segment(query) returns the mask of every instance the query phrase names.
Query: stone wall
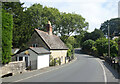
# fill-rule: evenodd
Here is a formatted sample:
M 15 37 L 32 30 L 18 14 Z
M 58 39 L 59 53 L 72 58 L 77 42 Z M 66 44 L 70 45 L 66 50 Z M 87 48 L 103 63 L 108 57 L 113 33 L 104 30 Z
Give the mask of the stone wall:
M 12 75 L 14 75 L 22 73 L 26 71 L 25 68 L 25 62 L 21 61 L 16 61 L 14 62 L 10 62 L 10 63 L 5 65 L 1 67 L 2 69 L 2 76 L 12 73 Z
M 65 62 L 65 58 L 67 55 L 67 50 L 50 50 L 51 54 L 52 57 L 55 58 L 59 58 L 60 57 L 62 59 L 61 64 L 64 64 Z

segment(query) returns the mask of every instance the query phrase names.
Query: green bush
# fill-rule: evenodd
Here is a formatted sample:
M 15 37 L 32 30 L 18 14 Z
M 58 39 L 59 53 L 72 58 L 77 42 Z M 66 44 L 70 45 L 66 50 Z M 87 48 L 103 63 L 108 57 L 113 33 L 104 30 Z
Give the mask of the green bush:
M 97 56 L 98 56 L 98 52 L 96 47 L 94 45 L 92 48 L 92 55 Z
M 71 57 L 73 52 L 72 50 L 74 49 L 72 45 L 69 43 L 66 44 L 69 49 L 68 49 L 67 53 L 67 57 Z
M 11 51 L 12 47 L 12 33 L 13 29 L 12 31 L 13 27 L 13 18 L 11 14 L 7 13 L 3 10 L 2 11 L 2 63 L 5 64 L 10 62 L 11 60 L 11 53 L 12 49 Z
M 102 56 L 103 56 L 104 53 L 108 53 L 108 40 L 105 38 L 101 38 L 97 40 L 96 39 L 95 47 L 97 48 L 98 52 L 99 55 Z
M 68 49 L 67 53 L 67 57 L 71 57 L 72 55 L 72 53 L 70 49 Z
M 53 66 L 54 66 L 54 59 L 50 54 L 50 64 L 48 65 Z
M 97 40 L 96 39 L 95 46 L 97 49 L 99 56 L 104 56 L 108 55 L 108 39 L 104 38 L 101 38 Z M 117 56 L 118 52 L 118 46 L 117 42 L 116 42 L 112 40 L 110 40 L 110 51 L 111 57 L 113 57 Z
M 93 45 L 94 47 L 95 42 L 92 40 L 85 40 L 87 41 L 83 42 L 82 47 L 82 49 L 88 52 L 92 52 L 94 48 Z
M 56 65 L 60 65 L 61 60 L 60 59 L 59 57 L 56 61 Z
M 67 43 L 66 45 L 71 51 L 73 48 L 73 46 L 69 43 Z
M 74 45 L 76 42 L 75 38 L 73 36 L 69 36 L 71 37 L 68 37 L 66 44 L 68 44 L 68 43 L 72 45 L 74 48 Z
M 118 46 L 117 42 L 116 42 L 112 40 L 110 42 L 110 49 L 111 53 L 110 53 L 112 57 L 114 57 L 118 56 Z

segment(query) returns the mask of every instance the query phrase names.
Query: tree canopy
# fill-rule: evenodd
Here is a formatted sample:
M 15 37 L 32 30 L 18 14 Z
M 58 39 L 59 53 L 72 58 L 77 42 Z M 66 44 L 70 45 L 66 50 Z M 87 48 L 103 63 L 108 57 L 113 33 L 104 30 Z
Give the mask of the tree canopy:
M 95 41 L 99 38 L 100 38 L 104 37 L 104 33 L 100 30 L 99 29 L 95 29 L 94 31 L 90 33 L 88 32 L 86 32 L 81 40 L 81 44 L 82 43 L 85 41 L 90 39 Z
M 113 18 L 115 19 L 108 20 L 103 23 L 102 24 L 100 28 L 100 30 L 102 30 L 105 36 L 106 35 L 107 37 L 108 33 L 108 26 L 109 24 L 110 34 L 112 38 L 114 35 L 118 35 L 120 32 L 120 18 Z
M 5 10 L 7 10 L 5 11 L 13 15 L 13 44 L 12 42 L 13 46 L 14 47 L 18 47 L 19 45 L 23 45 L 21 44 L 25 41 L 23 41 L 24 35 L 25 30 L 22 30 L 26 28 L 24 28 L 25 24 L 24 26 L 23 24 L 25 20 L 25 17 L 23 12 L 24 8 L 22 7 L 24 3 L 16 2 L 3 2 L 2 4 L 2 8 Z
M 73 13 L 66 13 L 60 12 L 57 8 L 49 7 L 46 6 L 44 8 L 43 5 L 39 4 L 34 4 L 28 8 L 23 7 L 23 5 L 24 3 L 17 2 L 13 2 L 9 3 L 5 2 L 4 4 L 3 2 L 3 9 L 12 14 L 13 16 L 13 47 L 16 47 L 21 48 L 25 47 L 27 42 L 31 37 L 33 33 L 35 28 L 45 31 L 46 31 L 46 25 L 49 19 L 51 22 L 53 29 L 53 33 L 56 35 L 65 36 L 70 36 L 74 33 L 81 34 L 83 31 L 88 29 L 88 22 L 85 21 L 85 17 L 84 19 L 81 15 Z
M 99 38 L 101 39 L 96 40 L 96 44 L 95 45 L 98 51 L 98 54 L 101 56 L 105 55 L 104 54 L 108 55 L 108 39 L 104 38 Z M 110 48 L 111 52 L 110 53 L 111 57 L 113 57 L 117 56 L 118 52 L 118 45 L 114 40 L 110 40 Z

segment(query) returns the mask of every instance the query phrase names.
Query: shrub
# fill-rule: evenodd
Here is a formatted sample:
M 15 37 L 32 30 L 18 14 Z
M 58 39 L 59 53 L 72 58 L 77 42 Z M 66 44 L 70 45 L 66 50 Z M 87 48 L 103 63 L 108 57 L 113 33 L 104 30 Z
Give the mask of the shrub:
M 108 40 L 105 38 L 101 38 L 97 40 L 96 39 L 95 47 L 97 48 L 98 52 L 99 55 L 102 56 L 103 56 L 103 53 L 108 53 Z
M 50 64 L 48 65 L 53 66 L 54 66 L 54 59 L 50 54 Z
M 85 40 L 87 41 L 83 42 L 82 47 L 82 49 L 88 52 L 92 52 L 93 51 L 93 47 L 95 43 L 93 40 Z
M 72 53 L 70 49 L 68 49 L 67 53 L 67 57 L 71 57 Z
M 118 56 L 118 46 L 117 42 L 116 42 L 112 40 L 110 42 L 110 49 L 111 53 L 110 53 L 112 57 L 114 57 Z
M 104 56 L 108 55 L 108 39 L 104 38 L 101 38 L 97 40 L 96 40 L 95 45 L 96 49 L 97 47 L 98 53 L 100 56 Z M 118 45 L 115 41 L 111 40 L 110 41 L 110 53 L 111 57 L 113 57 L 117 56 L 118 52 Z
M 12 36 L 13 22 L 13 18 L 11 14 L 7 13 L 3 10 L 2 11 L 2 63 L 5 64 L 10 62 L 11 60 L 11 52 L 12 50 L 11 51 L 12 47 Z
M 67 43 L 66 45 L 71 51 L 73 48 L 73 46 L 69 43 Z
M 92 48 L 92 55 L 97 56 L 98 56 L 98 52 L 96 47 L 94 45 Z

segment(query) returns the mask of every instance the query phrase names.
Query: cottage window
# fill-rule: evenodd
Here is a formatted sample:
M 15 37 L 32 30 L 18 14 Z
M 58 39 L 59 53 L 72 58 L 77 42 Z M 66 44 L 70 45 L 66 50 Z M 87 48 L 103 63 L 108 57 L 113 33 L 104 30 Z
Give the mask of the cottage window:
M 23 61 L 23 57 L 19 57 L 19 61 Z
M 37 44 L 32 44 L 32 47 L 37 47 Z

